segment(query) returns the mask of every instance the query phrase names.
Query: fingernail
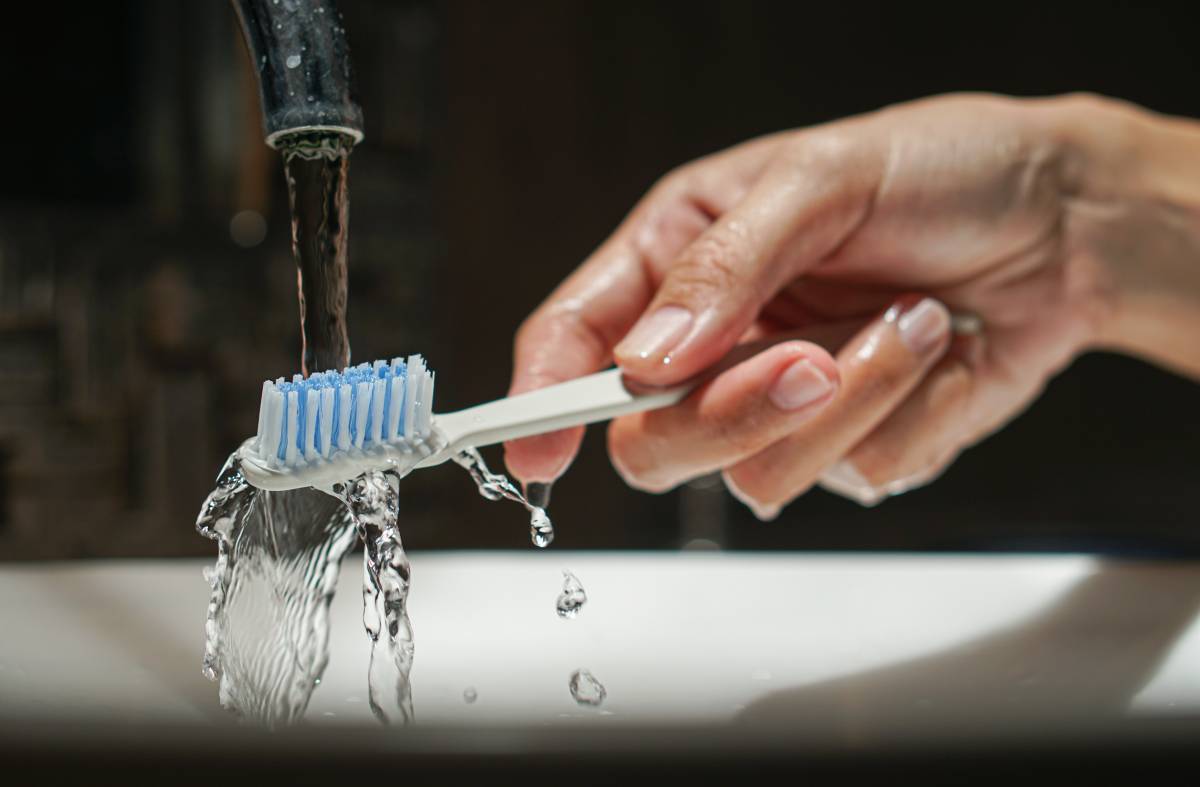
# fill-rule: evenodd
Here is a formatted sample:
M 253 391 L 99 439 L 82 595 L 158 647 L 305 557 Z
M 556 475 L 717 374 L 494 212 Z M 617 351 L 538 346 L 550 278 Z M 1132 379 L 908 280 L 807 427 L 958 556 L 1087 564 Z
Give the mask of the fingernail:
M 931 298 L 924 298 L 916 304 L 901 311 L 894 317 L 901 340 L 916 354 L 922 355 L 930 351 L 944 340 L 950 328 L 950 315 L 946 308 L 939 302 Z
M 687 334 L 693 322 L 693 318 L 689 310 L 676 306 L 663 306 L 652 314 L 641 319 L 615 349 L 616 355 L 636 356 L 642 359 L 664 360 L 669 354 Z
M 828 397 L 832 393 L 834 386 L 827 376 L 808 359 L 801 359 L 792 363 L 777 377 L 768 390 L 768 397 L 775 406 L 785 411 L 797 410 Z
M 779 505 L 761 504 L 748 495 L 738 486 L 729 473 L 723 473 L 722 475 L 727 488 L 733 497 L 748 507 L 760 521 L 770 521 L 776 518 L 782 510 Z
M 881 492 L 874 488 L 858 470 L 850 460 L 843 459 L 827 469 L 821 476 L 821 483 L 830 491 L 853 500 L 866 507 L 871 507 L 881 502 L 884 496 Z

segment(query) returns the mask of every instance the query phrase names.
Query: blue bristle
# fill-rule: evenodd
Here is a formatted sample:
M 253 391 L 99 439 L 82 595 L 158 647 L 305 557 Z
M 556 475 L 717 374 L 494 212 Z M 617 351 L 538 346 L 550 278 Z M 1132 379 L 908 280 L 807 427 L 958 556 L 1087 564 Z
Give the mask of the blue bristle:
M 274 453 L 279 462 L 287 462 L 289 450 L 294 446 L 296 461 L 311 461 L 318 450 L 322 456 L 336 450 L 342 438 L 340 424 L 345 406 L 339 392 L 348 390 L 348 415 L 349 441 L 351 445 L 359 442 L 360 419 L 362 415 L 363 447 L 377 442 L 389 442 L 403 437 L 410 427 L 406 422 L 406 406 L 411 394 L 408 388 L 409 368 L 403 360 L 397 359 L 390 363 L 361 364 L 338 373 L 333 371 L 313 373 L 307 380 L 296 376 L 286 382 L 281 378 L 274 383 L 274 390 L 279 397 L 281 423 L 272 419 L 280 428 L 279 442 Z M 320 405 L 322 392 L 327 388 L 333 391 L 331 411 L 324 414 Z M 317 405 L 310 430 L 308 394 L 314 392 Z M 370 385 L 370 395 L 360 396 L 358 386 L 364 383 Z M 378 438 L 372 439 L 377 420 L 381 420 Z M 376 391 L 378 381 L 383 381 L 382 391 Z M 289 400 L 294 392 L 297 397 L 294 405 Z

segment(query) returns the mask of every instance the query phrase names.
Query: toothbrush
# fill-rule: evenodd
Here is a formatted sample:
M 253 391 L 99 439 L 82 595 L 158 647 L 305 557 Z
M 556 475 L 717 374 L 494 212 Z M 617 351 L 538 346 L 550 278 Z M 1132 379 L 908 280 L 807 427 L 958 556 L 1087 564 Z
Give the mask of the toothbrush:
M 702 383 L 769 346 L 787 340 L 804 339 L 832 349 L 838 347 L 864 324 L 858 321 L 832 323 L 737 346 L 713 367 L 681 384 L 665 388 L 635 388 L 617 368 L 451 413 L 432 414 L 434 375 L 419 355 L 354 366 L 340 373 L 331 371 L 263 383 L 257 434 L 244 442 L 238 451 L 243 474 L 252 486 L 277 492 L 311 486 L 326 490 L 370 470 L 394 469 L 402 473 L 439 464 L 465 450 L 677 404 Z M 955 329 L 962 333 L 978 332 L 978 324 L 955 316 Z

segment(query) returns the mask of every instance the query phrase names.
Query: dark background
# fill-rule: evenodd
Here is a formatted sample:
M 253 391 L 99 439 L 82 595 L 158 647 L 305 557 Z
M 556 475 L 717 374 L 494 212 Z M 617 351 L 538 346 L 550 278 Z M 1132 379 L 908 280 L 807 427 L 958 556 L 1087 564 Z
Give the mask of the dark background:
M 1200 116 L 1200 55 L 1186 11 L 1122 4 L 1061 7 L 990 3 L 924 12 L 912 4 L 719 2 L 392 2 L 345 0 L 343 7 L 358 74 L 367 133 L 351 164 L 351 339 L 357 361 L 422 351 L 438 372 L 438 409 L 451 409 L 501 396 L 507 387 L 512 334 L 523 317 L 598 244 L 658 176 L 689 159 L 769 131 L 821 122 L 914 97 L 958 89 L 1037 95 L 1089 89 L 1183 116 Z M 5 109 L 0 187 L 0 558 L 210 554 L 212 545 L 193 533 L 194 515 L 224 457 L 254 428 L 260 381 L 296 371 L 300 350 L 282 168 L 261 141 L 256 94 L 228 5 L 196 1 L 25 6 L 31 17 L 0 32 Z M 553 498 L 561 548 L 670 548 L 714 542 L 728 548 L 885 549 L 1069 549 L 1178 554 L 1200 548 L 1194 511 L 1200 423 L 1196 385 L 1126 358 L 1089 355 L 1055 380 L 1038 403 L 1003 432 L 969 452 L 934 486 L 866 510 L 817 490 L 794 504 L 774 524 L 759 524 L 709 480 L 657 498 L 629 491 L 608 467 L 598 429 Z M 408 547 L 526 547 L 523 512 L 478 498 L 464 475 L 450 467 L 419 473 L 403 485 Z M 267 226 L 262 242 L 230 229 L 234 215 Z

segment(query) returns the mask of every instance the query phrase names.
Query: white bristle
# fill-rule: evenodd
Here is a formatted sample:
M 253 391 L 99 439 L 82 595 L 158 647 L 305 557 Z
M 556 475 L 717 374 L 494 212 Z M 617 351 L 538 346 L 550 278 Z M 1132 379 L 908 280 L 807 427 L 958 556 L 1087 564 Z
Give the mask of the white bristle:
M 268 380 L 263 383 L 260 401 L 260 409 L 256 434 L 258 449 L 260 453 L 264 453 L 263 448 L 264 432 L 267 431 L 267 419 L 268 403 L 270 394 L 274 387 L 272 382 Z
M 371 406 L 370 421 L 371 425 L 368 439 L 376 445 L 382 441 L 384 400 L 386 392 L 386 380 L 376 378 L 372 383 Z M 377 362 L 376 370 L 383 363 Z
M 417 387 L 417 382 L 420 378 L 423 367 L 422 358 L 418 355 L 410 355 L 407 360 L 407 376 L 405 388 L 404 415 L 404 437 L 411 440 L 415 435 L 415 411 Z
M 315 389 L 309 389 L 306 393 L 306 408 L 305 412 L 306 420 L 304 438 L 304 456 L 310 459 L 316 456 L 315 436 L 317 420 L 319 414 L 320 396 L 319 391 Z
M 350 388 L 346 385 L 340 385 L 337 392 L 339 413 L 338 418 L 339 429 L 336 450 L 343 451 L 348 450 L 351 445 L 350 429 L 351 401 Z
M 397 432 L 403 408 L 404 379 L 393 377 L 387 381 L 389 389 L 389 409 L 387 414 L 386 435 L 389 440 L 395 440 L 401 437 Z M 395 368 L 395 362 L 392 367 Z
M 431 429 L 432 423 L 432 404 L 434 393 L 435 373 L 431 372 L 426 372 L 421 411 L 421 436 L 424 437 L 428 435 Z
M 317 456 L 327 457 L 330 452 L 332 434 L 334 426 L 333 421 L 334 399 L 336 392 L 334 388 L 328 387 L 320 390 L 320 410 L 321 440 L 317 448 Z
M 267 411 L 266 421 L 267 427 L 263 449 L 263 455 L 267 457 L 270 466 L 275 467 L 279 465 L 278 451 L 283 423 L 283 410 L 284 398 L 282 393 L 273 385 L 270 392 L 269 397 L 264 406 Z
M 298 392 L 293 390 L 287 393 L 287 415 L 284 433 L 286 437 L 285 442 L 285 452 L 284 463 L 290 466 L 296 462 L 297 449 L 295 437 L 300 428 L 299 413 L 299 401 Z
M 355 424 L 353 446 L 360 449 L 363 447 L 365 435 L 370 393 L 370 385 L 364 381 L 356 385 L 356 399 L 353 416 Z

